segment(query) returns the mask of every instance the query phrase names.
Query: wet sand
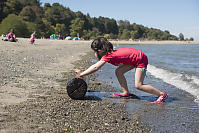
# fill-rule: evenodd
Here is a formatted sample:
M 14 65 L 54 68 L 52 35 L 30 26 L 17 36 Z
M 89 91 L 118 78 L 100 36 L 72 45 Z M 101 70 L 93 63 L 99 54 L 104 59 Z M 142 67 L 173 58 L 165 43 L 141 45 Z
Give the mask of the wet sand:
M 0 41 L 1 56 L 0 77 L 0 91 L 1 89 L 0 98 L 0 132 L 27 132 L 80 132 L 122 132 L 120 133 L 127 132 L 131 133 L 134 132 L 148 132 L 151 130 L 146 126 L 145 126 L 138 115 L 129 115 L 123 104 L 113 102 L 112 100 L 104 99 L 104 100 L 94 95 L 86 96 L 84 100 L 72 100 L 67 96 L 65 87 L 67 82 L 75 76 L 72 70 L 76 67 L 79 68 L 84 69 L 88 67 L 90 62 L 94 57 L 86 55 L 91 53 L 90 46 L 90 41 L 77 41 L 43 40 L 36 40 L 36 44 L 32 45 L 28 43 L 28 39 L 21 39 L 21 37 L 17 43 L 6 42 Z M 96 75 L 89 76 L 89 82 L 88 91 L 90 92 L 107 90 L 105 91 L 117 91 L 110 86 L 96 80 Z

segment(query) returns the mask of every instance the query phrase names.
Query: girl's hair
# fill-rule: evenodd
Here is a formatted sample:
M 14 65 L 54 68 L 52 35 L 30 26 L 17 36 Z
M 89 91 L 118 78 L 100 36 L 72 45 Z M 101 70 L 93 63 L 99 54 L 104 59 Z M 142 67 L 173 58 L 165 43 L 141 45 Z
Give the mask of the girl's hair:
M 95 39 L 91 44 L 91 49 L 93 49 L 97 54 L 99 60 L 100 60 L 102 56 L 112 52 L 113 51 L 113 47 L 112 43 L 109 42 L 106 38 L 102 37 L 99 37 Z M 99 54 L 99 51 L 100 49 L 102 54 Z
M 14 29 L 10 29 L 10 32 L 14 33 Z

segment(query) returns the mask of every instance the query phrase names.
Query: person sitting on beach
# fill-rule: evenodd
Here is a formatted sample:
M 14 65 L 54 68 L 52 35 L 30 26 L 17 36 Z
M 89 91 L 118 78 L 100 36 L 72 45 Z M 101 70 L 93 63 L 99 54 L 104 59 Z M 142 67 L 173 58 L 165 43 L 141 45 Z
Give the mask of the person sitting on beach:
M 36 31 L 35 31 L 31 34 L 30 43 L 33 44 L 34 44 L 35 40 Z
M 7 35 L 8 39 L 8 41 L 13 42 L 17 42 L 16 35 L 15 37 L 14 31 L 15 30 L 11 29 L 9 34 Z
M 130 97 L 131 95 L 128 89 L 126 78 L 124 76 L 125 73 L 135 68 L 136 68 L 135 73 L 135 87 L 140 90 L 158 96 L 158 99 L 153 103 L 161 103 L 165 100 L 166 100 L 168 96 L 164 91 L 162 92 L 155 88 L 149 85 L 143 84 L 143 83 L 145 76 L 148 63 L 148 59 L 146 55 L 140 50 L 138 50 L 134 48 L 121 48 L 114 50 L 113 49 L 113 45 L 107 39 L 103 37 L 100 37 L 96 39 L 91 43 L 91 48 L 94 52 L 99 61 L 91 66 L 86 70 L 82 72 L 78 69 L 74 70 L 78 78 L 83 78 L 83 77 L 92 73 L 98 70 L 107 62 L 119 67 L 115 70 L 115 72 L 116 76 L 123 91 L 123 93 L 113 93 L 113 97 Z
M 4 33 L 1 35 L 2 40 L 4 40 L 6 36 Z

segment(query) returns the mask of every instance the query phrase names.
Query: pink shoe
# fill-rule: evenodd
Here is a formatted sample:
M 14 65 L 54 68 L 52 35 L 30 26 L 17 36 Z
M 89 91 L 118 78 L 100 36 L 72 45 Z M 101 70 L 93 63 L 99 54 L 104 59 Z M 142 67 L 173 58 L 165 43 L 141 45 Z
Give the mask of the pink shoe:
M 130 97 L 132 95 L 128 94 L 119 93 L 121 94 L 119 94 L 113 93 L 112 96 L 115 97 Z
M 161 103 L 167 99 L 168 95 L 166 93 L 165 94 L 163 90 L 164 95 L 159 99 L 158 97 L 158 100 L 157 100 L 152 103 Z

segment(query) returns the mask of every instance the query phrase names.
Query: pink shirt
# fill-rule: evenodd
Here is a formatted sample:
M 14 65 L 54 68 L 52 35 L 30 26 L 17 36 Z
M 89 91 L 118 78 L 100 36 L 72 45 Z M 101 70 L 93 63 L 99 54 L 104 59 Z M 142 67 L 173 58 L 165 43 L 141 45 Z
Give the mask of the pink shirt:
M 10 40 L 10 38 L 13 38 L 13 34 L 10 32 L 8 35 L 8 40 Z
M 118 49 L 117 49 L 108 54 L 103 56 L 101 59 L 102 60 L 112 64 L 116 66 L 120 65 L 121 64 L 126 64 L 130 65 L 137 66 L 141 59 L 141 57 L 145 54 L 140 50 L 138 50 L 134 48 L 120 48 Z
M 33 33 L 32 35 L 31 33 L 31 38 L 34 38 L 35 37 L 35 33 Z

